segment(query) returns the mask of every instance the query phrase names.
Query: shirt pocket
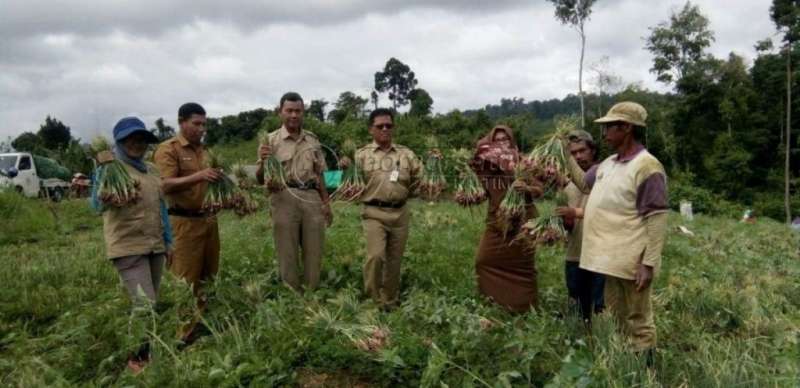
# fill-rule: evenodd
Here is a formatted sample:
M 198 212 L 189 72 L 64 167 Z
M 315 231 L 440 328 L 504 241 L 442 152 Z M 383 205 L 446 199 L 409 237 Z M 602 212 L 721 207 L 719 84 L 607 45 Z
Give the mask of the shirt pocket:
M 182 154 L 178 156 L 179 168 L 179 176 L 185 176 L 190 175 L 200 170 L 201 168 L 199 160 L 193 155 L 188 155 Z
M 295 153 L 295 144 L 279 144 L 275 146 L 275 151 L 274 156 L 279 162 L 284 163 L 288 162 L 292 160 Z
M 284 164 L 287 173 L 291 179 L 303 181 L 309 180 L 313 177 L 314 167 L 313 150 L 309 149 L 303 149 L 298 147 L 296 152 L 292 155 L 290 159 L 285 161 Z
M 403 184 L 406 186 L 410 183 L 411 175 L 412 164 L 410 159 L 406 157 L 402 157 L 404 158 L 399 159 L 399 165 L 396 167 L 398 171 L 398 182 Z

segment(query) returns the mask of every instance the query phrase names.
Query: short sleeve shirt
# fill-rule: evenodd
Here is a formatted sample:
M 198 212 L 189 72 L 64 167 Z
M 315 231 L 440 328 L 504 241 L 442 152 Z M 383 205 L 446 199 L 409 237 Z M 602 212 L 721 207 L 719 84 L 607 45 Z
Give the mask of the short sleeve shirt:
M 327 169 L 325 160 L 321 144 L 315 135 L 308 131 L 301 129 L 298 135 L 292 136 L 288 130 L 284 126 L 269 134 L 270 146 L 275 157 L 282 165 L 288 181 L 299 183 L 306 183 L 316 178 Z
M 383 150 L 374 142 L 356 151 L 355 159 L 356 165 L 363 172 L 366 185 L 365 193 L 361 198 L 362 202 L 378 201 L 385 202 L 401 202 L 407 200 L 419 179 L 421 168 L 421 163 L 412 150 L 402 145 L 394 144 L 387 151 Z M 393 174 L 397 174 L 397 179 L 392 179 Z
M 175 178 L 188 176 L 207 168 L 207 152 L 204 146 L 191 144 L 179 133 L 174 137 L 160 144 L 155 153 L 154 159 L 162 178 Z M 207 188 L 207 182 L 202 181 L 182 190 L 165 194 L 169 206 L 186 210 L 198 211 L 202 209 L 204 198 Z

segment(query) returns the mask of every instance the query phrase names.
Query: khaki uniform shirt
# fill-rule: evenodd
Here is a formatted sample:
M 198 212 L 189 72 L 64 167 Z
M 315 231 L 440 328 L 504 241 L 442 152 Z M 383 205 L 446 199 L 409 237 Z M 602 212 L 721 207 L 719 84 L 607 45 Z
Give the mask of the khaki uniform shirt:
M 402 202 L 408 199 L 420 179 L 421 163 L 411 149 L 394 143 L 388 151 L 381 150 L 375 142 L 363 147 L 356 152 L 355 157 L 356 166 L 363 172 L 366 185 L 365 191 L 361 198 L 364 203 L 372 201 L 393 202 Z M 398 172 L 396 182 L 391 179 L 394 170 Z
M 318 175 L 326 170 L 326 165 L 324 156 L 321 145 L 316 135 L 308 131 L 301 129 L 300 134 L 293 138 L 290 133 L 284 126 L 269 134 L 269 143 L 275 158 L 282 163 L 286 178 L 289 182 L 304 183 L 317 179 Z
M 193 146 L 182 135 L 178 135 L 160 144 L 154 156 L 155 161 L 162 178 L 172 178 L 188 176 L 208 167 L 207 162 L 207 152 L 204 146 Z M 208 184 L 204 181 L 183 190 L 165 194 L 169 207 L 195 211 L 201 211 Z
M 572 230 L 568 232 L 566 252 L 566 260 L 572 262 L 578 262 L 580 259 L 583 234 L 583 220 L 579 218 L 575 218 Z M 574 208 L 580 208 L 585 209 L 589 195 L 581 192 L 575 184 L 571 182 L 564 190 L 567 197 L 567 206 Z
M 162 197 L 159 174 L 152 165 L 148 165 L 148 173 L 143 173 L 125 163 L 122 163 L 132 178 L 139 182 L 139 191 L 142 197 L 136 202 L 124 207 L 108 207 L 103 213 L 103 227 L 106 250 L 106 256 L 111 259 L 135 255 L 145 255 L 153 253 L 162 253 L 166 251 L 163 234 L 164 228 L 161 216 L 160 201 Z

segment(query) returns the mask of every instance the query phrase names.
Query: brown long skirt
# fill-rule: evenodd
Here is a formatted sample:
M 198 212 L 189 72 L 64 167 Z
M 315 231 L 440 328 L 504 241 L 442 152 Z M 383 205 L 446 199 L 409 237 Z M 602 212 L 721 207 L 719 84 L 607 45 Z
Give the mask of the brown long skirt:
M 484 295 L 513 312 L 525 312 L 538 305 L 537 271 L 535 265 L 535 251 L 518 242 L 512 244 L 504 238 L 502 232 L 489 224 L 481 239 L 476 260 L 476 269 L 479 291 Z

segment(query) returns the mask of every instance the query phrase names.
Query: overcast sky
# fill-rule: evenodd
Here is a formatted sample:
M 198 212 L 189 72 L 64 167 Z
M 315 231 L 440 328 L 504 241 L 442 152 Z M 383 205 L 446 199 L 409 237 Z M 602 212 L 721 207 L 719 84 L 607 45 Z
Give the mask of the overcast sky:
M 100 132 L 107 133 L 118 118 L 137 114 L 149 125 L 160 116 L 174 126 L 178 105 L 188 101 L 200 102 L 212 117 L 263 107 L 273 107 L 283 92 L 294 89 L 307 99 L 335 100 L 340 92 L 350 90 L 368 98 L 375 74 L 392 55 L 409 65 L 416 74 L 420 85 L 433 96 L 435 112 L 483 107 L 506 97 L 521 97 L 527 100 L 558 98 L 577 91 L 579 40 L 576 32 L 554 20 L 552 5 L 543 0 L 294 0 L 166 0 L 1 0 L 0 5 L 0 139 L 37 129 L 49 113 L 72 127 L 73 135 L 86 140 Z M 640 82 L 647 88 L 663 90 L 649 70 L 653 58 L 643 47 L 649 28 L 666 19 L 683 5 L 683 0 L 598 0 L 587 28 L 587 66 L 608 55 L 607 69 L 623 78 L 625 83 Z M 716 38 L 710 52 L 723 57 L 732 51 L 753 60 L 755 42 L 776 33 L 768 15 L 770 0 L 695 0 L 709 19 Z

